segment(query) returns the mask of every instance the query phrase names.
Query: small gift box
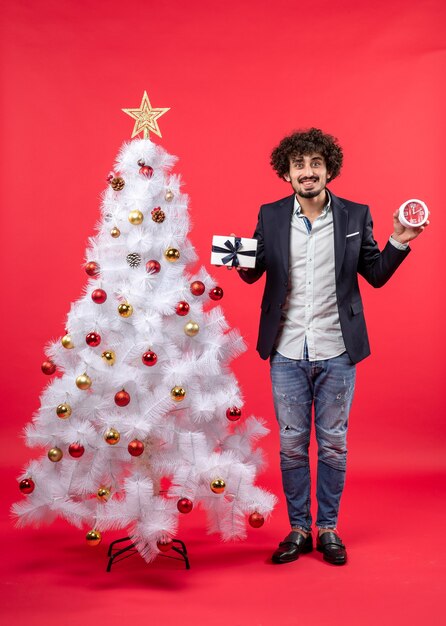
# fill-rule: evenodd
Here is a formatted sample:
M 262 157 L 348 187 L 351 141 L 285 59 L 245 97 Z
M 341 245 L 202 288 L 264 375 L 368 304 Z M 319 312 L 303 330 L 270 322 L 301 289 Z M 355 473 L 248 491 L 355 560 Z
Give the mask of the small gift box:
M 256 263 L 257 240 L 253 239 L 227 236 L 222 236 L 214 235 L 212 241 L 211 265 L 222 265 L 246 268 L 254 268 Z

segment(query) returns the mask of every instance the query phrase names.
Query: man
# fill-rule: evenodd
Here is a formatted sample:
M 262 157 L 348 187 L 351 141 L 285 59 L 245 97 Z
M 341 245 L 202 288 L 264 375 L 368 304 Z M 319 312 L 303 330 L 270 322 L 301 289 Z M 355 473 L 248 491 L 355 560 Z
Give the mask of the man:
M 261 207 L 254 236 L 258 242 L 256 268 L 239 270 L 241 279 L 252 284 L 266 272 L 266 278 L 257 348 L 263 360 L 270 357 L 274 406 L 280 430 L 280 452 L 282 480 L 292 530 L 279 545 L 272 558 L 274 563 L 290 562 L 313 549 L 311 530 L 309 448 L 312 406 L 318 447 L 317 492 L 317 548 L 329 563 L 340 565 L 347 563 L 347 551 L 336 529 L 340 502 L 345 480 L 347 424 L 355 383 L 355 364 L 368 356 L 370 352 L 358 281 L 358 272 L 375 288 L 384 285 L 410 251 L 408 242 L 418 236 L 424 227 L 406 228 L 399 223 L 397 210 L 393 215 L 393 232 L 382 253 L 373 237 L 372 220 L 368 206 L 337 198 L 325 185 L 338 176 L 342 167 L 343 153 L 335 138 L 315 128 L 297 132 L 283 139 L 271 154 L 271 165 L 282 179 L 291 184 L 293 195 Z

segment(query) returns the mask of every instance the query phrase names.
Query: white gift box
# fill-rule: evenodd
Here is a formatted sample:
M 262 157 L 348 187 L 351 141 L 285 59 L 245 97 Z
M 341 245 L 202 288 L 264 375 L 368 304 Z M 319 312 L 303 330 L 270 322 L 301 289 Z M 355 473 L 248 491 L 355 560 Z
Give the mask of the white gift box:
M 256 263 L 257 240 L 253 239 L 236 237 L 214 235 L 212 241 L 211 264 L 214 265 L 238 266 L 242 268 L 254 268 Z

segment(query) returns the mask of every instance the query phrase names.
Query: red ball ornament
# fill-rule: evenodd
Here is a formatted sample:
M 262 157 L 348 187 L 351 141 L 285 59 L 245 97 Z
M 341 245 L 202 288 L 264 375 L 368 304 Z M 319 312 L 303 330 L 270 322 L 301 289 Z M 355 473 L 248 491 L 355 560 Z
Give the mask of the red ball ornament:
M 92 292 L 91 296 L 93 301 L 97 304 L 101 304 L 105 302 L 107 298 L 107 296 L 106 292 L 102 289 L 97 289 Z
M 141 168 L 140 166 L 139 173 L 142 175 L 148 178 L 151 178 L 153 174 L 153 168 L 149 166 L 145 165 L 144 164 Z
M 209 293 L 209 298 L 214 301 L 218 301 L 219 300 L 223 297 L 224 293 L 222 288 L 218 286 L 217 286 L 210 290 Z
M 186 316 L 188 313 L 190 309 L 190 305 L 185 301 L 181 301 L 177 303 L 176 308 L 176 314 L 180 316 Z
M 162 552 L 166 552 L 170 550 L 173 546 L 173 542 L 170 538 L 166 540 L 158 541 L 157 544 L 157 548 Z
M 25 478 L 20 481 L 19 486 L 20 491 L 24 494 L 27 495 L 33 492 L 35 488 L 35 484 L 33 480 L 30 478 Z
M 193 507 L 193 502 L 187 498 L 181 498 L 177 503 L 177 507 L 178 511 L 184 514 L 190 513 L 192 511 Z
M 50 360 L 46 360 L 42 363 L 41 368 L 42 372 L 47 375 L 51 375 L 55 373 L 56 371 L 56 366 L 54 362 Z
M 142 355 L 142 361 L 144 365 L 149 366 L 153 366 L 156 364 L 158 356 L 153 351 L 149 350 Z
M 97 333 L 95 332 L 91 332 L 86 335 L 86 343 L 91 347 L 95 347 L 101 344 L 101 336 Z
M 74 458 L 79 458 L 84 454 L 85 450 L 84 446 L 79 443 L 71 443 L 68 449 L 69 454 Z
M 204 293 L 205 289 L 205 286 L 203 282 L 198 280 L 191 283 L 190 288 L 191 293 L 196 296 L 200 296 Z
M 226 416 L 229 421 L 235 421 L 239 420 L 242 414 L 242 413 L 241 409 L 235 406 L 231 407 L 226 410 Z
M 249 524 L 254 528 L 260 528 L 264 523 L 264 518 L 261 514 L 257 512 L 253 512 L 249 517 Z
M 157 273 L 160 271 L 161 267 L 160 263 L 158 261 L 154 260 L 149 260 L 146 264 L 146 271 L 149 273 Z
M 141 455 L 144 451 L 144 446 L 143 442 L 139 441 L 140 440 L 135 439 L 128 444 L 128 451 L 131 456 L 137 457 Z
M 86 263 L 85 268 L 86 273 L 91 277 L 96 277 L 99 273 L 99 264 L 93 261 Z
M 130 398 L 131 400 L 129 393 L 127 392 L 123 389 L 115 394 L 114 399 L 115 402 L 117 406 L 121 407 L 125 407 L 126 406 L 130 403 Z

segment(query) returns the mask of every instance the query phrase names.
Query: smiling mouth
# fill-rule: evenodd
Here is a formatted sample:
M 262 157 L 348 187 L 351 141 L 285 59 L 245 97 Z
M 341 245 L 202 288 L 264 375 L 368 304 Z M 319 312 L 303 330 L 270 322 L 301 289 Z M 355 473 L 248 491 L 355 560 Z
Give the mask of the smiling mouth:
M 303 185 L 307 187 L 307 186 L 311 186 L 315 184 L 316 183 L 318 179 L 316 178 L 308 178 L 306 179 L 301 179 L 299 182 Z

